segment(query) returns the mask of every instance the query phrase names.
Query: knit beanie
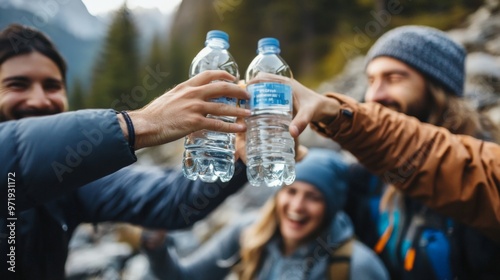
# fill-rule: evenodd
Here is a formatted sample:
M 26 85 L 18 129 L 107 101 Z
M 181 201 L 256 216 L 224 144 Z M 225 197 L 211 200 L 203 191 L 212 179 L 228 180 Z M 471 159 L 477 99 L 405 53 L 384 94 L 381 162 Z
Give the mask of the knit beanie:
M 371 48 L 368 52 L 366 58 L 366 65 L 376 57 L 385 56 L 392 57 L 405 63 L 439 84 L 452 93 L 458 96 L 463 96 L 463 91 L 465 76 L 465 62 L 466 52 L 464 48 L 449 38 L 447 34 L 437 29 L 425 26 L 402 26 L 389 31 L 380 37 Z
M 340 210 L 344 205 L 346 197 L 347 183 L 346 181 L 347 165 L 342 159 L 340 154 L 332 150 L 315 148 L 311 148 L 306 155 L 300 162 L 296 164 L 296 181 L 300 181 L 308 183 L 314 186 L 323 194 L 327 209 L 326 214 L 329 219 L 333 218 L 338 210 Z

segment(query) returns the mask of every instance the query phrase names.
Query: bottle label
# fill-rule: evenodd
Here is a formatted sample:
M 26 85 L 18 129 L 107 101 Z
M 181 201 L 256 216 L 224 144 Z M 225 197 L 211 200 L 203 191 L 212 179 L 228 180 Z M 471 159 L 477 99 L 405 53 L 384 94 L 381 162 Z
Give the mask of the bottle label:
M 221 103 L 232 106 L 236 107 L 238 104 L 238 100 L 237 98 L 225 97 L 220 97 L 216 98 L 210 99 L 211 102 Z M 218 82 L 222 81 L 232 83 L 231 81 L 223 80 L 216 80 L 211 82 L 212 83 Z M 214 69 L 216 69 L 215 67 Z
M 292 111 L 292 91 L 291 86 L 285 84 L 279 83 L 265 82 L 267 83 L 260 83 L 248 85 L 247 89 L 251 96 L 249 103 L 251 110 L 258 109 L 266 109 L 271 108 L 284 109 L 288 111 Z
M 236 98 L 224 97 L 218 97 L 220 98 L 215 98 L 211 99 L 212 102 L 221 103 L 236 107 L 238 103 L 238 100 Z

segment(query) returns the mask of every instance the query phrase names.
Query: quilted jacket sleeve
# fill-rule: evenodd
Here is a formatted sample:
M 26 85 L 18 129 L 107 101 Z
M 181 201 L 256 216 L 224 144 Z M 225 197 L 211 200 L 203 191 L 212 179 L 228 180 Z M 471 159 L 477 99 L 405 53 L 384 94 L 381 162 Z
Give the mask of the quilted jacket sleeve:
M 196 250 L 184 258 L 180 258 L 177 254 L 175 248 L 175 243 L 172 238 L 168 234 L 164 244 L 155 249 L 150 249 L 142 248 L 149 260 L 152 271 L 157 278 L 162 279 L 195 280 L 212 279 L 224 279 L 231 272 L 232 268 L 240 259 L 240 240 L 242 231 L 255 220 L 256 216 L 246 215 L 239 222 L 226 226 L 218 232 Z
M 87 222 L 118 221 L 128 222 L 150 228 L 177 229 L 189 227 L 195 222 L 205 217 L 226 199 L 230 195 L 241 189 L 246 182 L 246 166 L 239 160 L 235 167 L 235 174 L 232 180 L 226 183 L 218 181 L 214 183 L 205 183 L 199 180 L 192 181 L 184 177 L 181 171 L 176 169 L 163 169 L 152 167 L 134 166 L 128 167 L 94 182 L 78 190 L 79 207 L 81 207 L 82 221 Z
M 62 194 L 68 193 L 85 184 L 102 177 L 132 163 L 136 160 L 135 156 L 130 150 L 120 128 L 116 115 L 113 110 L 83 110 L 44 117 L 30 118 L 17 121 L 11 121 L 0 124 L 0 142 L 3 146 L 0 150 L 0 172 L 4 183 L 0 187 L 0 195 L 5 202 L 1 205 L 7 205 L 7 195 L 11 192 L 10 198 L 14 198 L 15 211 L 20 211 L 45 202 Z M 7 215 L 7 207 L 1 207 L 0 214 L 3 216 Z M 9 179 L 11 184 L 6 183 Z
M 393 184 L 410 196 L 420 200 L 437 211 L 480 230 L 494 240 L 500 242 L 500 145 L 479 140 L 468 136 L 451 134 L 448 130 L 421 123 L 416 119 L 393 111 L 377 104 L 360 104 L 348 97 L 337 94 L 328 94 L 329 97 L 339 100 L 341 107 L 338 117 L 329 124 L 317 123 L 313 125 L 314 129 L 337 142 L 344 148 L 352 153 L 372 172 L 380 176 L 386 181 Z

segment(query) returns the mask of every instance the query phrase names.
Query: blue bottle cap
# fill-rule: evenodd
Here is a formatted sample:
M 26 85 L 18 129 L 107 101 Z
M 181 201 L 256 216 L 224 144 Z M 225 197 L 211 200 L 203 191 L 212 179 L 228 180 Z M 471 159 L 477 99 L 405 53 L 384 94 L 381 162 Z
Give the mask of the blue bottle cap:
M 269 38 L 263 38 L 258 41 L 258 48 L 266 47 L 271 46 L 275 46 L 273 47 L 279 48 L 280 46 L 279 40 L 278 40 L 275 38 L 267 37 Z
M 213 38 L 217 38 L 225 40 L 227 42 L 229 42 L 229 37 L 227 33 L 223 31 L 217 30 L 212 30 L 207 33 L 206 40 L 212 39 Z

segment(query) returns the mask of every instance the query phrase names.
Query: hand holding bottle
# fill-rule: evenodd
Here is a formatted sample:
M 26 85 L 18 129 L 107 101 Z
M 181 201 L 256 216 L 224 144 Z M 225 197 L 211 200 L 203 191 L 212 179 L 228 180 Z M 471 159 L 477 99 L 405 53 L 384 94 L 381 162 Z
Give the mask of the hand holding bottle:
M 306 87 L 297 81 L 293 79 L 291 82 L 293 90 L 294 102 L 294 110 L 295 114 L 290 126 L 290 134 L 294 137 L 298 137 L 305 129 L 310 122 L 316 122 L 329 123 L 337 117 L 340 108 L 340 104 L 336 99 L 327 97 L 312 90 Z
M 183 172 L 186 177 L 192 180 L 200 179 L 205 182 L 215 182 L 219 177 L 222 182 L 226 182 L 230 180 L 234 173 L 234 163 L 235 137 L 234 133 L 225 133 L 214 130 L 206 130 L 196 131 L 186 136 L 184 144 L 185 148 L 183 162 Z M 189 76 L 194 77 L 205 71 L 219 69 L 227 72 L 233 75 L 233 79 L 221 80 L 236 83 L 239 77 L 238 67 L 234 59 L 228 51 L 229 45 L 229 37 L 227 33 L 217 30 L 213 30 L 207 33 L 205 46 L 196 56 L 193 60 L 189 72 Z M 224 104 L 230 106 L 237 107 L 238 99 L 228 95 L 209 100 L 220 105 Z M 229 115 L 208 115 L 208 117 L 229 123 L 235 123 L 236 117 Z
M 226 72 L 220 71 L 207 71 L 178 85 L 139 110 L 130 111 L 129 114 L 134 125 L 136 138 L 135 149 L 167 143 L 178 139 L 192 132 L 204 129 L 232 133 L 246 131 L 245 124 L 228 123 L 221 120 L 207 117 L 207 115 L 244 117 L 249 115 L 249 111 L 229 105 L 210 102 L 211 99 L 226 96 L 241 99 L 249 99 L 248 93 L 235 84 L 223 82 L 211 82 L 217 80 L 233 80 L 237 78 Z M 119 114 L 119 121 L 126 138 L 128 129 L 123 116 Z

